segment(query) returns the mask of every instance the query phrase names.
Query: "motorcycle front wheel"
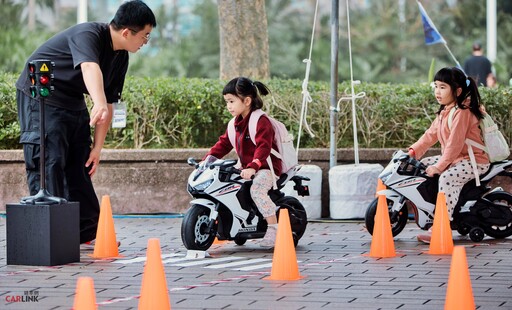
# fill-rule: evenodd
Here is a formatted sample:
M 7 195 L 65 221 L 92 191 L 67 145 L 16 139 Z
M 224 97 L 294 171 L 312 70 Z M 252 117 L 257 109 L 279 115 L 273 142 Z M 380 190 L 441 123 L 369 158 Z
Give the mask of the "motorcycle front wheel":
M 209 226 L 210 218 L 209 220 L 210 209 L 200 205 L 193 205 L 186 213 L 183 219 L 181 227 L 181 236 L 184 246 L 189 250 L 193 250 L 206 251 L 213 244 L 216 234 L 216 226 L 211 232 Z
M 408 217 L 408 212 L 407 205 L 404 205 L 401 209 L 393 221 L 392 218 L 392 213 L 389 211 L 390 220 L 392 232 L 393 236 L 396 236 L 403 230 L 407 223 Z M 373 234 L 374 224 L 375 226 L 375 220 L 374 220 L 377 208 L 378 202 L 378 197 L 371 202 L 366 211 L 365 216 L 365 224 L 367 229 L 370 234 Z M 388 210 L 391 210 L 393 205 L 393 201 L 387 198 Z

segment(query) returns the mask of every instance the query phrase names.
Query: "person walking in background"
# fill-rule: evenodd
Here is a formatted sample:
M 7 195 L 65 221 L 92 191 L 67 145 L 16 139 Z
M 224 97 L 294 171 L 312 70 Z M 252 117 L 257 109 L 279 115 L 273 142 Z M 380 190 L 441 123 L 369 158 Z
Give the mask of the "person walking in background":
M 50 194 L 64 198 L 69 201 L 79 202 L 80 210 L 80 242 L 85 243 L 95 239 L 99 217 L 99 202 L 92 183 L 91 178 L 97 170 L 100 160 L 100 155 L 112 117 L 112 104 L 120 99 L 128 66 L 129 57 L 128 52 L 135 53 L 148 42 L 152 30 L 156 25 L 156 20 L 152 11 L 144 2 L 137 0 L 130 0 L 121 5 L 110 23 L 87 22 L 73 26 L 57 34 L 44 43 L 32 53 L 26 63 L 39 59 L 47 59 L 55 63 L 54 70 L 53 94 L 45 99 L 46 153 L 46 188 Z M 21 132 L 20 142 L 23 146 L 26 173 L 30 194 L 35 195 L 40 187 L 40 168 L 39 99 L 31 96 L 27 64 L 16 83 L 18 115 Z M 89 115 L 84 94 L 88 94 L 94 103 Z M 94 139 L 91 139 L 91 126 L 94 126 Z
M 465 60 L 464 65 L 464 70 L 467 75 L 472 77 L 476 81 L 477 85 L 480 85 L 492 87 L 497 83 L 491 81 L 496 81 L 494 75 L 492 71 L 492 65 L 490 61 L 483 53 L 481 43 L 475 42 L 472 47 L 472 55 Z M 492 85 L 487 84 L 491 82 Z

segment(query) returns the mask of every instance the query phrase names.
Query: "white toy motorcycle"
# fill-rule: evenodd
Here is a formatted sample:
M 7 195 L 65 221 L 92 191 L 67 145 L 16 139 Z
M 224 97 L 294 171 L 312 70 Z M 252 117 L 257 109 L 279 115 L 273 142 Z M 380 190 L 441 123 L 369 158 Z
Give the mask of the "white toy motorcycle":
M 237 160 L 230 159 L 224 160 L 209 156 L 203 162 L 198 163 L 192 158 L 187 159 L 188 164 L 195 167 L 188 180 L 188 191 L 193 198 L 182 222 L 181 231 L 182 242 L 187 249 L 205 251 L 211 246 L 216 236 L 220 240 L 234 240 L 237 245 L 242 245 L 249 239 L 263 238 L 268 225 L 252 201 L 249 190 L 252 181 L 244 180 L 240 175 L 240 170 L 235 167 Z M 296 245 L 304 233 L 307 225 L 307 216 L 304 208 L 297 198 L 284 195 L 280 190 L 291 179 L 295 184 L 294 188 L 301 197 L 309 195 L 308 187 L 301 182 L 310 179 L 296 174 L 301 166 L 297 166 L 287 173 L 282 175 L 277 182 L 278 189 L 271 189 L 268 193 L 277 206 L 276 212 L 279 217 L 279 210 L 283 208 L 288 209 L 294 244 Z
M 386 188 L 377 193 L 386 196 L 393 236 L 398 235 L 406 225 L 408 218 L 408 210 L 412 210 L 417 225 L 422 229 L 427 230 L 432 226 L 438 190 L 438 182 L 439 176 L 429 177 L 425 172 L 426 166 L 418 160 L 411 157 L 406 153 L 400 150 L 395 152 L 390 162 L 379 176 Z M 474 180 L 467 183 L 463 188 L 452 216 L 451 228 L 458 231 L 461 235 L 468 235 L 473 242 L 480 242 L 486 234 L 497 239 L 505 238 L 512 235 L 512 195 L 499 187 L 493 189 L 488 186 L 489 182 L 498 175 L 512 177 L 512 173 L 505 169 L 512 167 L 512 161 L 507 160 L 500 162 L 492 163 L 488 171 L 480 177 L 481 185 L 477 187 Z M 365 221 L 368 230 L 372 235 L 378 199 L 375 199 L 369 206 L 366 212 Z

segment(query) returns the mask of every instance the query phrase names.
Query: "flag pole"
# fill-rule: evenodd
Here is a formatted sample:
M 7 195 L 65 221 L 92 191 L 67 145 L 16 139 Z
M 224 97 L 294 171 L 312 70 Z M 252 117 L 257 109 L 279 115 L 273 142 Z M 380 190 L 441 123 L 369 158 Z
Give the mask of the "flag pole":
M 336 137 L 337 121 L 337 106 L 338 98 L 337 100 L 338 84 L 338 65 L 339 43 L 339 0 L 332 0 L 331 7 L 331 16 L 330 20 L 331 28 L 331 75 L 330 82 L 331 86 L 330 95 L 330 104 L 331 102 L 330 111 L 330 154 L 329 167 L 332 168 L 337 165 L 337 141 Z
M 446 42 L 444 45 L 451 56 L 453 60 L 454 60 L 457 65 L 457 67 L 463 71 L 465 73 L 462 67 L 458 61 L 449 48 Z
M 425 44 L 430 45 L 441 43 L 443 44 L 452 58 L 455 62 L 458 68 L 463 69 L 462 67 L 449 48 L 446 41 L 437 29 L 419 0 L 417 2 L 419 8 L 424 30 L 425 38 Z

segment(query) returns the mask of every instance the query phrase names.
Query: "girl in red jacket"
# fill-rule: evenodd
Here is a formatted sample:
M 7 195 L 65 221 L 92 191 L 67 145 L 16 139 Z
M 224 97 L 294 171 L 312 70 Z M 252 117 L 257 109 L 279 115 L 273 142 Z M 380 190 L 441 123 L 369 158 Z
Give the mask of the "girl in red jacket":
M 270 93 L 269 89 L 261 82 L 251 80 L 245 77 L 238 77 L 231 80 L 223 89 L 223 94 L 228 110 L 235 118 L 235 137 L 236 145 L 235 149 L 241 164 L 241 177 L 249 181 L 254 176 L 253 183 L 250 189 L 251 196 L 260 213 L 264 216 L 268 224 L 268 229 L 259 246 L 266 248 L 273 248 L 275 242 L 277 227 L 276 206 L 267 194 L 273 185 L 273 176 L 267 162 L 267 157 L 271 156 L 275 176 L 279 176 L 281 172 L 281 163 L 279 159 L 271 155 L 271 149 L 276 147 L 274 140 L 274 131 L 271 123 L 268 118 L 263 116 L 259 118 L 256 129 L 255 144 L 251 140 L 248 127 L 249 121 L 252 111 L 263 108 L 263 101 L 261 97 Z M 221 158 L 229 153 L 233 148 L 227 131 L 220 137 L 218 141 L 210 150 L 206 156 L 211 155 Z
M 441 146 L 441 155 L 423 158 L 422 162 L 428 166 L 426 172 L 429 176 L 440 175 L 438 191 L 445 193 L 448 213 L 451 221 L 453 212 L 458 200 L 462 188 L 466 183 L 475 178 L 469 157 L 468 148 L 465 142 L 467 138 L 483 145 L 479 123 L 483 116 L 482 107 L 480 101 L 480 97 L 476 83 L 471 77 L 467 77 L 460 69 L 454 67 L 439 69 L 434 78 L 434 95 L 440 106 L 436 118 L 420 139 L 409 148 L 409 155 L 416 158 L 421 158 L 435 143 L 439 142 Z M 485 152 L 477 148 L 473 148 L 479 174 L 485 173 L 490 168 L 490 162 Z M 418 240 L 426 243 L 430 242 L 430 235 L 419 235 Z

